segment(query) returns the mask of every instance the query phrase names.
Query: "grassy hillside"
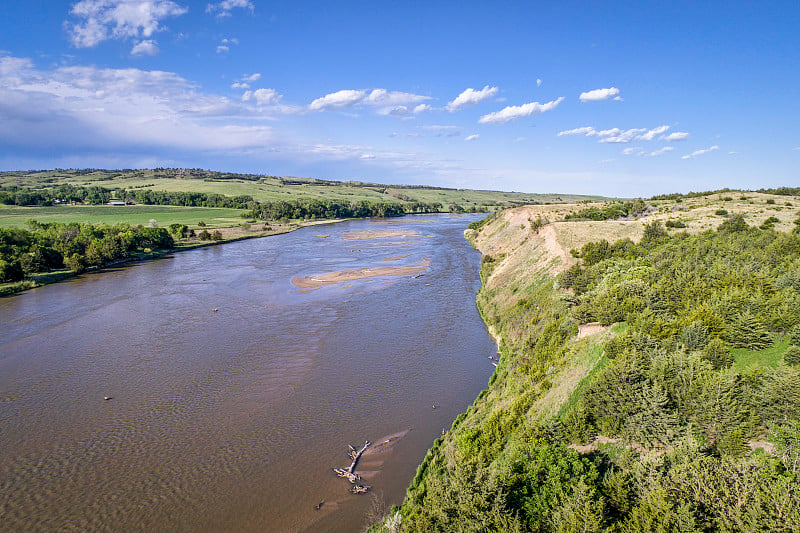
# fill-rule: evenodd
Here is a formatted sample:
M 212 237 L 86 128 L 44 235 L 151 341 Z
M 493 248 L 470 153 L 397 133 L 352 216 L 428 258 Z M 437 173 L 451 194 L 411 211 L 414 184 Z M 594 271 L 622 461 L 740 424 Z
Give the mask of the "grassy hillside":
M 793 197 L 755 193 L 728 193 L 648 202 L 639 218 L 627 220 L 564 220 L 566 215 L 583 211 L 588 205 L 520 207 L 499 212 L 467 235 L 484 255 L 478 305 L 499 346 L 499 363 L 488 387 L 429 451 L 400 506 L 379 529 L 414 531 L 800 531 L 800 370 L 800 265 L 799 202 Z M 668 220 L 678 220 L 687 227 L 666 229 Z
M 195 192 L 223 194 L 227 196 L 249 195 L 258 201 L 313 199 L 410 203 L 414 202 L 441 203 L 444 207 L 455 204 L 467 209 L 474 207 L 492 210 L 498 207 L 537 203 L 572 202 L 601 198 L 595 196 L 517 193 L 511 192 L 440 188 L 419 186 L 388 185 L 351 181 L 330 181 L 317 179 L 217 172 L 197 169 L 147 169 L 143 170 L 61 170 L 4 172 L 0 173 L 0 187 L 14 185 L 33 189 L 68 184 L 85 187 L 96 186 L 131 190 L 144 189 L 175 192 Z

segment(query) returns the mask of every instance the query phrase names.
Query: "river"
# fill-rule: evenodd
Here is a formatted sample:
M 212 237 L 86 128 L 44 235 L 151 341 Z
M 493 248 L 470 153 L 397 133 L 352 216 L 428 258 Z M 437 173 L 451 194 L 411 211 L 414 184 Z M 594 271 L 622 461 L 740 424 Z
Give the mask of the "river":
M 430 215 L 387 220 L 364 220 L 304 228 L 292 233 L 204 248 L 79 277 L 0 300 L 0 531 L 313 531 L 360 532 L 375 507 L 400 503 L 417 466 L 432 443 L 485 387 L 493 369 L 487 358 L 496 348 L 474 306 L 480 256 L 463 238 L 463 229 L 478 216 Z M 352 269 L 425 264 L 431 262 L 421 274 L 372 277 L 307 290 L 293 285 L 292 278 Z M 357 466 L 371 490 L 367 495 L 350 495 L 348 483 L 330 469 L 348 466 L 347 445 L 361 446 L 366 439 L 375 443 Z M 365 239 L 363 231 L 379 232 Z

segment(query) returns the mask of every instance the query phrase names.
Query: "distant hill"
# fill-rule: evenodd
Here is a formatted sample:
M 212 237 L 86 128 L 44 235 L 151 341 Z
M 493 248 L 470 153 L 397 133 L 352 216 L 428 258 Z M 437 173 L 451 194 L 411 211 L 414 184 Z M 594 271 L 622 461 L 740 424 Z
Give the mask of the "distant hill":
M 69 169 L 0 172 L 0 190 L 13 186 L 33 190 L 40 190 L 67 184 L 84 187 L 99 187 L 132 191 L 141 189 L 174 192 L 192 192 L 230 196 L 251 196 L 254 200 L 262 202 L 287 201 L 305 199 L 343 200 L 402 203 L 441 203 L 445 211 L 452 205 L 457 205 L 466 210 L 482 211 L 527 204 L 570 203 L 605 199 L 598 196 L 528 193 L 448 188 L 416 185 L 390 185 L 357 181 L 335 181 L 311 178 L 232 173 L 195 169 L 156 168 L 135 170 Z

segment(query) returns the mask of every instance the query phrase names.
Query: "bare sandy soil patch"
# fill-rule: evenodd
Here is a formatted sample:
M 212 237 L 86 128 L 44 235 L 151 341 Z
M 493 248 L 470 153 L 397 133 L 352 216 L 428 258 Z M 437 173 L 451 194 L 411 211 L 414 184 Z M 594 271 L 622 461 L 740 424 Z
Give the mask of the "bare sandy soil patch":
M 578 326 L 578 331 L 577 340 L 600 332 L 608 330 L 611 326 L 605 326 L 601 325 L 597 322 L 589 322 L 591 323 L 582 324 Z
M 403 255 L 397 256 L 381 259 L 381 261 L 397 261 L 405 258 L 409 256 L 411 254 L 407 254 Z
M 372 267 L 353 269 L 327 273 L 315 276 L 295 276 L 291 281 L 293 285 L 303 289 L 323 287 L 349 281 L 374 277 L 389 276 L 403 276 L 417 274 L 425 271 L 430 264 L 430 259 L 427 258 L 419 264 L 400 267 Z

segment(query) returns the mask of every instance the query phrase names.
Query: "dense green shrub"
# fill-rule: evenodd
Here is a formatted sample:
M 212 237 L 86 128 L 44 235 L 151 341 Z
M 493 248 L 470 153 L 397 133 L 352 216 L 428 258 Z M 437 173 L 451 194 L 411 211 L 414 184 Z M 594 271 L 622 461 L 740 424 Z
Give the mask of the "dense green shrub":
M 792 365 L 796 365 L 800 364 L 800 346 L 792 344 L 794 345 L 790 345 L 784 353 L 784 361 L 788 364 Z

